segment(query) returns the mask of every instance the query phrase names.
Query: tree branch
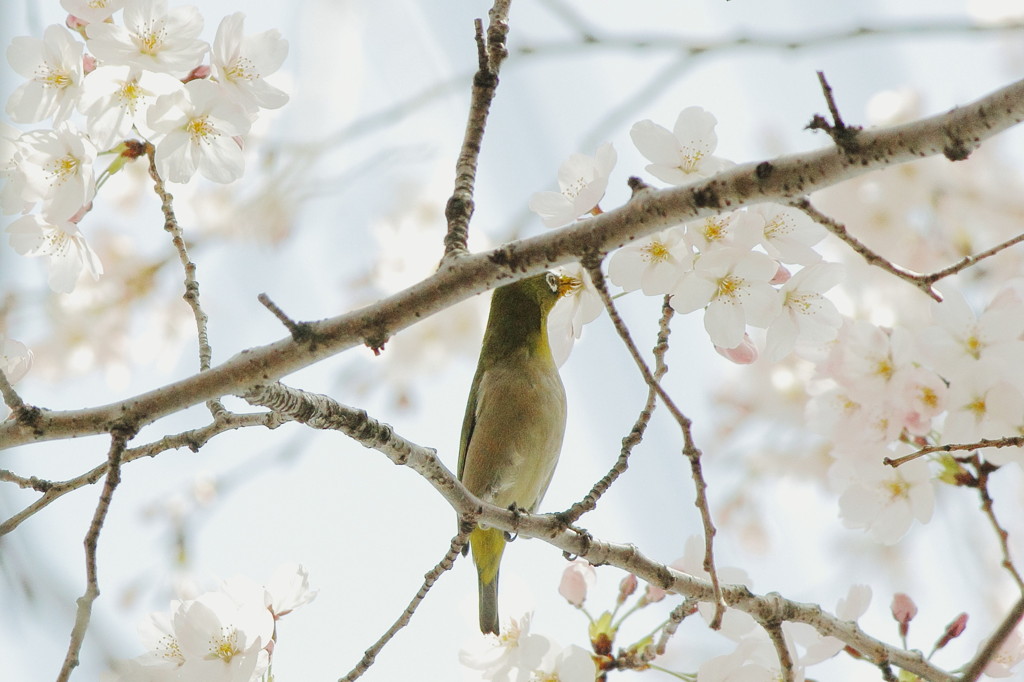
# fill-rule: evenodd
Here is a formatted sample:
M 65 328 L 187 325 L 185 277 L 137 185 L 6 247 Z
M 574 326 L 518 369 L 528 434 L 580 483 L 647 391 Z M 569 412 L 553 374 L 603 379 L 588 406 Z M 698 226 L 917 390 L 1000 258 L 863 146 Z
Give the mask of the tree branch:
M 458 302 L 503 283 L 529 276 L 549 267 L 577 260 L 580 254 L 608 252 L 634 239 L 685 221 L 764 202 L 784 202 L 876 169 L 933 155 L 974 148 L 984 140 L 1024 120 L 1024 83 L 1023 79 L 961 108 L 903 125 L 859 131 L 857 153 L 832 147 L 739 166 L 690 185 L 646 192 L 617 209 L 529 239 L 511 242 L 491 251 L 469 255 L 443 264 L 436 273 L 407 289 L 346 314 L 308 324 L 312 338 L 298 342 L 290 337 L 245 351 L 211 369 L 151 391 L 107 405 L 70 411 L 32 411 L 32 416 L 0 424 L 0 449 L 37 441 L 108 432 L 121 427 L 140 427 L 192 405 L 228 394 L 241 394 L 254 384 L 272 381 L 360 344 L 380 349 L 391 335 Z

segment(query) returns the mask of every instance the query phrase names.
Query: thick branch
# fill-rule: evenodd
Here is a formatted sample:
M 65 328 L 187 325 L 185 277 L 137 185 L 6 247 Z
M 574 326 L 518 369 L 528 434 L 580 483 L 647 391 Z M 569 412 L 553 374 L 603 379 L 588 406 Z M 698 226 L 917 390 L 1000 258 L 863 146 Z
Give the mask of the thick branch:
M 936 154 L 960 159 L 982 141 L 1024 120 L 1024 79 L 948 113 L 897 126 L 860 131 L 856 153 L 832 147 L 767 161 L 743 164 L 705 180 L 690 185 L 643 193 L 618 209 L 533 238 L 512 242 L 492 251 L 469 255 L 443 265 L 435 274 L 405 290 L 360 309 L 310 324 L 310 338 L 298 342 L 290 337 L 243 352 L 209 370 L 146 393 L 103 406 L 71 411 L 29 411 L 26 417 L 0 425 L 0 449 L 29 442 L 108 432 L 122 426 L 141 426 L 195 404 L 231 393 L 241 393 L 254 384 L 272 381 L 360 344 L 379 349 L 393 334 L 460 301 L 501 284 L 536 273 L 548 267 L 577 260 L 581 254 L 608 252 L 637 238 L 682 222 L 749 205 L 772 201 L 781 203 L 874 170 Z
M 317 428 L 338 430 L 383 453 L 396 463 L 408 466 L 417 472 L 442 495 L 466 524 L 481 523 L 525 537 L 539 538 L 567 553 L 584 558 L 596 565 L 609 564 L 634 574 L 652 584 L 694 600 L 716 603 L 716 589 L 711 583 L 663 565 L 643 555 L 637 547 L 604 542 L 566 526 L 559 514 L 532 515 L 500 508 L 482 501 L 467 491 L 437 457 L 435 451 L 407 440 L 363 411 L 343 405 L 326 396 L 279 385 L 257 387 L 244 397 L 251 402 L 269 407 L 296 420 Z M 742 585 L 721 585 L 721 599 L 730 607 L 746 612 L 762 623 L 789 621 L 809 624 L 823 635 L 836 637 L 871 661 L 889 663 L 907 670 L 931 682 L 954 682 L 953 676 L 931 664 L 918 652 L 908 652 L 870 637 L 853 622 L 841 620 L 824 612 L 817 605 L 794 602 L 775 594 L 755 595 Z

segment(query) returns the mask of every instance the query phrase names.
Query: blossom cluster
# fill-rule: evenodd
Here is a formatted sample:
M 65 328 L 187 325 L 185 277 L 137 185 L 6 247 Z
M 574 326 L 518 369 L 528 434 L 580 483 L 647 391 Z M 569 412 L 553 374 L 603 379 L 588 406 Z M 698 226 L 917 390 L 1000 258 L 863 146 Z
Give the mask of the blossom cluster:
M 50 127 L 21 132 L 9 126 L 0 126 L 0 173 L 6 183 L 0 196 L 0 207 L 5 215 L 24 214 L 8 227 L 12 247 L 22 255 L 48 258 L 50 288 L 57 292 L 70 293 L 83 272 L 97 280 L 104 268 L 79 227 L 103 181 L 151 143 L 157 172 L 166 181 L 185 183 L 197 173 L 220 184 L 238 179 L 244 171 L 243 139 L 261 109 L 281 108 L 289 97 L 264 79 L 281 67 L 288 48 L 276 29 L 248 36 L 243 34 L 244 14 L 236 13 L 222 19 L 212 45 L 199 38 L 205 21 L 193 6 L 168 7 L 167 0 L 61 0 L 69 15 L 66 26 L 49 25 L 41 37 L 15 37 L 6 52 L 14 72 L 26 79 L 9 97 L 5 109 L 13 123 L 30 125 L 49 121 Z M 114 156 L 108 168 L 97 174 L 96 167 L 102 154 Z
M 105 675 L 105 682 L 158 682 L 174 680 L 203 680 L 207 682 L 255 682 L 264 678 L 270 667 L 277 636 L 276 621 L 315 598 L 317 592 L 309 588 L 307 571 L 299 564 L 280 566 L 265 587 L 241 575 L 224 581 L 220 589 L 204 593 L 193 599 L 172 601 L 168 612 L 153 613 L 139 626 L 140 635 L 148 650 L 136 658 L 119 662 L 114 672 Z
M 774 364 L 796 355 L 813 368 L 808 378 L 815 389 L 802 420 L 827 439 L 832 462 L 828 478 L 837 489 L 839 513 L 846 527 L 866 530 L 878 541 L 891 545 L 904 536 L 914 522 L 927 523 L 932 516 L 936 482 L 955 477 L 957 464 L 951 457 L 918 458 L 894 467 L 884 463 L 929 444 L 974 442 L 1024 433 L 1024 375 L 1016 360 L 1024 350 L 1024 283 L 1012 282 L 977 316 L 956 288 L 943 287 L 943 303 L 932 303 L 930 320 L 883 326 L 842 314 L 824 294 L 840 283 L 846 266 L 824 260 L 817 246 L 826 233 L 803 212 L 788 206 L 763 204 L 675 226 L 631 243 L 612 254 L 607 265 L 610 280 L 625 291 L 668 296 L 671 306 L 681 314 L 703 310 L 704 326 L 717 351 L 737 364 L 750 364 L 761 358 Z M 715 156 L 715 117 L 697 106 L 682 110 L 672 132 L 648 120 L 634 124 L 630 134 L 638 150 L 652 162 L 646 169 L 660 180 L 680 186 L 730 167 L 731 163 Z M 574 154 L 558 172 L 560 191 L 536 193 L 530 205 L 550 227 L 597 213 L 616 157 L 608 143 L 593 158 Z M 584 326 L 604 309 L 584 270 L 574 265 L 563 272 L 579 286 L 552 311 L 550 329 L 557 358 L 563 360 Z M 987 449 L 983 458 L 995 465 L 1024 461 L 1024 449 Z M 903 207 L 920 190 L 895 182 L 900 197 L 883 203 Z M 752 339 L 751 328 L 765 329 L 764 335 Z
M 801 211 L 785 205 L 765 204 L 681 224 L 638 240 L 616 251 L 607 263 L 610 280 L 627 292 L 638 290 L 649 296 L 669 294 L 672 307 L 682 314 L 703 310 L 705 330 L 718 351 L 738 364 L 754 362 L 760 352 L 747 327 L 766 329 L 764 352 L 770 360 L 779 360 L 799 346 L 819 346 L 834 339 L 842 322 L 834 305 L 823 294 L 841 281 L 842 269 L 838 264 L 825 262 L 813 248 L 825 235 L 824 230 Z M 733 164 L 712 154 L 717 146 L 714 116 L 700 107 L 690 107 L 680 112 L 672 132 L 648 119 L 634 124 L 630 137 L 639 151 L 652 162 L 646 169 L 659 180 L 682 186 L 709 176 Z M 548 227 L 558 227 L 585 215 L 601 213 L 598 204 L 604 194 L 617 156 L 610 144 L 605 143 L 593 158 L 576 153 L 561 166 L 558 176 L 560 191 L 537 192 L 529 204 Z M 564 359 L 572 340 L 579 337 L 582 326 L 598 316 L 603 308 L 593 288 L 579 268 L 563 273 L 579 282 L 574 294 L 563 299 L 552 313 L 552 340 L 558 359 Z

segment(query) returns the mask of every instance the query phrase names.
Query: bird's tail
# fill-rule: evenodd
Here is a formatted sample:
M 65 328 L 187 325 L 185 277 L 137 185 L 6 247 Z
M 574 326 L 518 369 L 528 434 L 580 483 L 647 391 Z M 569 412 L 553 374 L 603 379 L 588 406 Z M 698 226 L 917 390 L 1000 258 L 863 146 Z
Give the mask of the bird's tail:
M 479 611 L 479 621 L 481 632 L 499 634 L 498 595 L 498 576 L 500 561 L 506 542 L 503 530 L 491 528 L 485 529 L 478 527 L 471 532 L 469 540 L 478 573 Z

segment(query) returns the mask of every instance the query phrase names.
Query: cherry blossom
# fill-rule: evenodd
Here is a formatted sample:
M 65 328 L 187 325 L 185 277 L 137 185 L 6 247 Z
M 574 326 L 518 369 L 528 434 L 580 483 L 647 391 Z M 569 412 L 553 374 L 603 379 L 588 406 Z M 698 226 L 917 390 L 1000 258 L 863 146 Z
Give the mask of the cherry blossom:
M 1001 365 L 984 363 L 977 365 L 974 373 L 959 377 L 950 382 L 947 398 L 948 413 L 942 428 L 943 439 L 948 442 L 968 443 L 983 438 L 998 438 L 1010 435 L 1016 435 L 1018 423 L 1024 413 L 1024 397 L 1019 389 L 1004 379 L 1005 371 Z
M 898 395 L 903 399 L 898 403 L 902 406 L 901 415 L 901 422 L 904 428 L 913 435 L 926 436 L 933 430 L 933 420 L 946 410 L 948 387 L 946 381 L 932 370 L 925 367 L 914 367 L 901 373 L 898 382 Z
M 802 666 L 811 666 L 830 658 L 844 649 L 845 643 L 834 637 L 821 635 L 813 626 L 795 622 L 785 622 L 783 627 L 788 639 L 794 644 L 798 645 L 805 651 L 797 658 Z M 836 617 L 844 621 L 854 621 L 863 616 L 870 604 L 872 594 L 870 586 L 860 584 L 850 585 L 846 596 L 838 599 L 835 612 Z
M 554 646 L 547 652 L 541 665 L 531 672 L 530 682 L 593 682 L 597 673 L 595 664 L 590 652 L 576 645 L 571 645 L 563 649 Z
M 882 463 L 886 456 L 892 457 L 909 451 L 904 445 L 896 452 L 883 447 L 842 457 L 832 465 L 829 474 L 843 489 L 839 499 L 840 516 L 847 527 L 865 529 L 878 541 L 887 545 L 895 544 L 906 534 L 913 522 L 927 523 L 931 518 L 934 506 L 934 492 L 931 473 L 927 462 L 921 459 L 912 460 L 894 468 Z
M 24 200 L 25 178 L 18 168 L 22 151 L 18 141 L 21 134 L 18 130 L 5 123 L 0 122 L 0 181 L 0 210 L 6 215 L 30 210 L 33 202 Z
M 200 63 L 210 46 L 198 38 L 203 26 L 203 20 L 198 10 L 191 6 L 181 6 L 168 10 L 167 0 L 124 0 L 123 26 L 104 22 L 90 23 L 86 28 L 89 52 L 108 65 L 127 65 L 147 70 L 183 77 Z
M 268 611 L 262 608 L 262 618 L 259 611 L 245 610 L 221 593 L 206 593 L 196 600 L 185 604 L 173 615 L 174 629 L 184 661 L 179 670 L 180 679 L 201 679 L 213 682 L 249 682 L 259 668 L 266 668 L 265 652 L 261 657 L 262 649 L 268 644 L 273 633 L 273 620 Z
M 1019 626 L 1009 634 L 990 661 L 984 669 L 984 674 L 990 677 L 999 678 L 1008 678 L 1012 676 L 1016 667 L 1024 658 L 1024 634 Z M 979 651 L 986 643 L 982 642 L 979 646 Z
M 266 585 L 265 592 L 265 604 L 276 620 L 290 613 L 296 609 L 312 601 L 318 595 L 318 590 L 312 590 L 309 585 L 308 570 L 300 564 L 292 563 L 278 567 Z
M 781 262 L 808 265 L 821 260 L 821 255 L 816 251 L 812 247 L 823 239 L 826 233 L 824 229 L 803 212 L 793 207 L 769 203 L 756 205 L 747 209 L 749 213 L 762 219 L 763 223 L 760 239 L 767 253 Z
M 216 85 L 206 80 L 195 80 L 185 84 L 183 90 L 160 96 L 149 110 L 148 123 L 157 135 L 155 159 L 158 172 L 166 180 L 173 182 L 188 182 L 197 170 L 205 177 L 216 182 L 228 183 L 240 177 L 244 170 L 244 158 L 240 144 L 234 137 L 247 133 L 250 124 L 247 116 L 240 106 L 224 99 Z
M 6 111 L 13 121 L 20 123 L 34 123 L 52 117 L 55 125 L 64 122 L 73 111 L 78 98 L 83 77 L 83 45 L 74 39 L 65 26 L 51 25 L 45 29 L 42 40 L 32 37 L 23 36 L 13 38 L 7 50 L 7 58 L 13 69 L 21 76 L 30 79 L 18 87 L 7 100 Z
M 212 48 L 211 59 L 214 78 L 229 97 L 250 112 L 260 108 L 276 109 L 288 102 L 288 95 L 266 82 L 264 78 L 278 70 L 287 56 L 288 45 L 276 29 L 249 36 L 243 36 L 244 13 L 238 12 L 224 18 L 218 28 Z
M 99 258 L 88 244 L 75 223 L 68 221 L 49 222 L 39 215 L 26 215 L 13 222 L 7 229 L 12 247 L 21 255 L 37 257 L 47 257 L 49 274 L 48 283 L 52 290 L 62 293 L 72 292 L 84 270 L 93 280 L 97 280 L 103 271 Z
M 776 262 L 764 254 L 731 247 L 723 247 L 702 255 L 695 261 L 694 270 L 683 277 L 672 293 L 671 305 L 677 312 L 686 313 L 705 307 L 705 327 L 713 343 L 724 348 L 733 348 L 741 344 L 747 323 L 759 327 L 768 327 L 779 312 L 780 300 L 778 293 L 769 283 L 777 269 Z
M 79 109 L 88 118 L 86 127 L 92 142 L 101 149 L 109 149 L 130 136 L 134 127 L 145 138 L 153 137 L 153 132 L 147 122 L 148 111 L 158 96 L 173 93 L 184 87 L 179 80 L 166 74 L 140 70 L 124 65 L 120 66 L 101 66 L 85 78 Z
M 90 140 L 83 134 L 64 123 L 54 130 L 39 130 L 26 133 L 19 138 L 21 153 L 17 168 L 23 179 L 22 199 L 31 202 L 39 201 L 44 215 L 49 219 L 60 221 L 67 220 L 81 210 L 95 195 L 95 177 L 93 167 L 97 152 Z
M 693 259 L 692 251 L 684 239 L 684 229 L 676 227 L 659 232 L 630 244 L 616 251 L 609 260 L 608 270 L 610 281 L 628 291 L 641 289 L 645 295 L 662 295 L 672 290 L 682 275 L 692 267 Z
M 690 222 L 686 224 L 686 240 L 702 254 L 713 248 L 732 247 L 749 250 L 758 243 L 763 231 L 762 221 L 761 217 L 746 210 L 741 210 L 708 217 L 700 220 Z
M 782 679 L 778 657 L 774 646 L 766 635 L 759 634 L 743 638 L 732 653 L 711 658 L 702 663 L 697 672 L 697 682 L 756 682 Z M 802 666 L 796 665 L 793 671 L 793 682 L 802 682 L 805 678 Z
M 677 185 L 685 184 L 714 174 L 733 164 L 712 155 L 717 146 L 717 136 L 714 129 L 717 122 L 714 116 L 700 107 L 693 106 L 684 109 L 678 117 L 672 132 L 648 119 L 634 124 L 630 131 L 630 136 L 635 146 L 651 163 L 645 169 L 662 181 Z
M 548 637 L 530 633 L 531 613 L 526 613 L 519 619 L 510 619 L 508 626 L 501 629 L 501 635 L 487 635 L 482 638 L 476 638 L 471 648 L 462 648 L 459 653 L 459 660 L 466 667 L 480 672 L 483 679 L 493 682 L 529 682 L 532 671 L 540 667 L 546 654 L 554 644 Z
M 979 315 L 975 314 L 959 290 L 947 286 L 940 288 L 944 301 L 931 304 L 932 326 L 925 328 L 920 334 L 920 345 L 934 368 L 948 379 L 975 372 L 978 361 L 989 361 L 1009 369 L 1018 366 L 1016 359 L 1024 356 L 1024 304 L 1009 297 L 1002 298 L 1000 305 L 991 306 Z
M 842 266 L 834 263 L 819 263 L 802 268 L 781 287 L 781 313 L 770 325 L 767 332 L 766 357 L 773 362 L 783 358 L 798 344 L 820 346 L 834 340 L 842 323 L 842 318 L 832 302 L 822 294 L 838 284 L 843 274 Z
M 549 341 L 556 364 L 561 365 L 568 357 L 576 340 L 581 337 L 583 326 L 597 318 L 604 309 L 604 305 L 587 271 L 580 264 L 570 264 L 557 269 L 561 282 L 562 295 L 550 313 L 547 321 Z
M 71 15 L 87 22 L 102 22 L 110 18 L 115 12 L 123 7 L 126 0 L 61 0 L 61 6 Z
M 572 154 L 559 168 L 558 176 L 559 192 L 543 191 L 535 193 L 531 198 L 529 204 L 530 209 L 539 215 L 546 227 L 558 227 L 568 224 L 583 215 L 597 210 L 598 204 L 605 194 L 610 174 L 617 160 L 617 155 L 611 143 L 604 143 L 597 150 L 593 157 L 577 153 Z

